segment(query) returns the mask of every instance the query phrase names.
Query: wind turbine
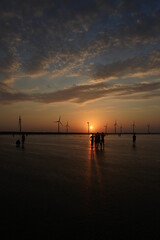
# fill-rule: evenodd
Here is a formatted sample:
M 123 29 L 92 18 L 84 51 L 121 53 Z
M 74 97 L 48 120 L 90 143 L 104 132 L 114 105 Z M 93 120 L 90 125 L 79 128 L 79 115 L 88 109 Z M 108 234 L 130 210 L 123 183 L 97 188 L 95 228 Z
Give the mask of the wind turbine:
M 58 133 L 60 133 L 60 125 L 62 125 L 63 126 L 60 120 L 61 119 L 61 115 L 57 121 L 55 121 L 58 125 Z
M 21 116 L 19 116 L 19 130 L 21 133 Z
M 69 127 L 68 122 L 67 120 L 66 129 L 66 130 L 68 134 L 68 130 L 70 126 Z
M 115 129 L 115 133 L 116 135 L 116 131 L 117 123 L 116 120 L 114 124 Z
M 88 126 L 88 134 L 89 132 L 89 122 L 87 122 Z
M 150 124 L 147 124 L 148 134 L 150 134 Z

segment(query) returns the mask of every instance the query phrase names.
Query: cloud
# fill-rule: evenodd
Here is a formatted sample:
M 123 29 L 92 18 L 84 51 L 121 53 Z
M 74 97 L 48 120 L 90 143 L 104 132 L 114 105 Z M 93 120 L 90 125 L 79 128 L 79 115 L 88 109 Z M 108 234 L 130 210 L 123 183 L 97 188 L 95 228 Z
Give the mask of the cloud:
M 159 70 L 160 60 L 160 50 L 156 51 L 154 51 L 150 54 L 145 56 L 139 56 L 122 61 L 118 61 L 111 64 L 94 66 L 94 72 L 95 70 L 94 79 L 96 81 L 100 81 L 103 79 L 117 78 L 126 77 L 143 77 L 149 75 L 153 75 L 160 74 L 160 68 Z
M 2 49 L 0 49 L 0 72 L 7 73 L 9 73 L 17 71 L 20 65 L 19 60 L 17 55 L 16 50 L 15 48 L 5 48 L 5 47 Z
M 10 88 L 6 85 L 8 84 L 2 83 L 0 81 L 0 92 L 6 91 L 6 93 L 9 89 Z
M 131 99 L 131 98 L 135 99 L 135 96 L 142 99 L 145 98 L 151 99 L 155 97 L 160 97 L 160 82 L 145 83 L 125 84 L 110 84 L 102 82 L 104 83 L 90 84 L 75 86 L 61 90 L 57 91 L 48 93 L 28 94 L 20 92 L 12 92 L 8 90 L 6 85 L 2 84 L 0 86 L 0 100 L 1 104 L 4 103 L 8 103 L 8 104 L 16 102 L 30 101 L 44 103 L 48 104 L 51 103 L 67 102 L 81 103 L 85 103 L 89 101 L 95 101 L 102 98 L 116 98 L 121 99 L 126 98 Z
M 82 0 L 77 4 L 74 0 L 66 1 L 53 1 L 49 0 L 43 1 L 21 1 L 15 0 L 13 5 L 10 1 L 1 1 L 0 12 L 0 30 L 1 34 L 0 41 L 1 50 L 4 54 L 0 54 L 0 70 L 3 72 L 11 72 L 15 74 L 19 72 L 28 76 L 37 76 L 60 71 L 64 69 L 71 70 L 74 75 L 79 68 L 81 73 L 86 72 L 87 75 L 88 65 L 96 57 L 102 55 L 106 55 L 113 49 L 127 47 L 131 47 L 137 44 L 146 45 L 150 44 L 154 45 L 159 42 L 160 38 L 159 11 L 159 5 L 154 1 L 127 1 L 121 0 L 111 1 L 97 0 L 93 1 L 89 0 Z

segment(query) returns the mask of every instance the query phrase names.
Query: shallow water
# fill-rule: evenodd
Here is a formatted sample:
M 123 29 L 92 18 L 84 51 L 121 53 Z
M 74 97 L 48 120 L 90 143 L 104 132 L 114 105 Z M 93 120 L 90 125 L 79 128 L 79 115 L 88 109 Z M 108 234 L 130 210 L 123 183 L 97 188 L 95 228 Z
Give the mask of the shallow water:
M 160 196 L 159 192 L 160 186 L 160 135 L 138 135 L 136 145 L 132 144 L 132 136 L 128 135 L 116 136 L 106 136 L 104 149 L 91 149 L 89 136 L 85 135 L 52 135 L 50 136 L 27 136 L 24 148 L 14 146 L 18 136 L 0 136 L 0 163 L 1 189 L 1 213 L 2 217 L 1 225 L 5 230 L 6 236 L 16 236 L 20 234 L 23 239 L 30 239 L 31 235 L 36 237 L 43 236 L 48 239 L 52 238 L 57 239 L 61 237 L 74 237 L 74 239 L 112 239 L 115 237 L 119 239 L 144 239 L 149 236 L 153 239 L 159 239 L 159 232 Z

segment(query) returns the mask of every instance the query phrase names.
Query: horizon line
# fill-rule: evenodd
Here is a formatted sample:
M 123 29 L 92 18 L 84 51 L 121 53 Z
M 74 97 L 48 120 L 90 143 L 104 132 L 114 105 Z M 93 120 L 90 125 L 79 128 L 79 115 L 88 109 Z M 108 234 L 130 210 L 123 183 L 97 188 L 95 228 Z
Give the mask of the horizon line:
M 0 135 L 19 135 L 23 134 L 28 135 L 71 135 L 78 134 L 76 135 L 80 134 L 85 135 L 95 134 L 97 132 L 88 132 L 90 133 L 86 132 L 60 132 L 44 131 L 20 131 L 22 132 L 18 131 L 0 131 Z M 102 132 L 106 135 L 123 135 L 130 134 L 128 135 L 134 134 L 133 132 L 121 132 L 123 133 L 116 132 L 118 133 L 112 132 L 107 132 L 109 133 Z M 160 132 L 149 132 L 151 133 L 145 132 L 134 132 L 136 133 L 135 134 L 150 135 L 160 134 Z M 100 131 L 99 133 L 101 133 Z

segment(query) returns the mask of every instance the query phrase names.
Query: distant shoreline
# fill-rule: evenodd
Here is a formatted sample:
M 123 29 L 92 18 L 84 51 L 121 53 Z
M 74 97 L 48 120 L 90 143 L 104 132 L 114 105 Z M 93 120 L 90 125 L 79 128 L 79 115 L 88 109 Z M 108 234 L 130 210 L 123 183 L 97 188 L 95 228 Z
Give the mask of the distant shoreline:
M 92 133 L 76 132 L 59 132 L 61 133 L 55 132 L 49 132 L 45 131 L 47 132 L 35 131 L 24 131 L 20 132 L 16 131 L 0 131 L 0 135 L 19 135 L 23 134 L 28 135 L 88 135 L 92 134 Z M 135 134 L 140 135 L 159 135 L 160 133 L 150 133 L 138 132 Z M 116 133 L 116 134 L 112 132 L 108 133 L 105 133 L 105 135 L 120 135 L 120 133 Z M 121 133 L 121 135 L 130 135 L 134 133 L 131 132 L 127 132 L 125 133 Z M 94 131 L 93 133 L 94 134 Z

